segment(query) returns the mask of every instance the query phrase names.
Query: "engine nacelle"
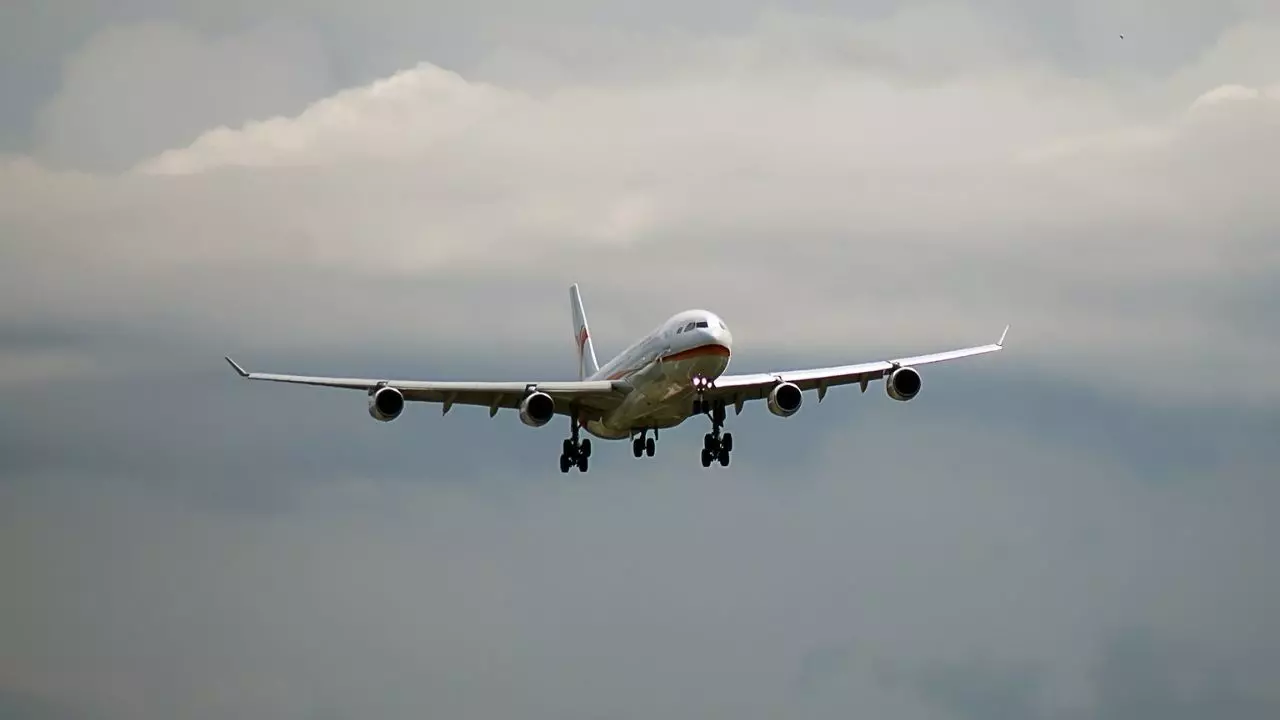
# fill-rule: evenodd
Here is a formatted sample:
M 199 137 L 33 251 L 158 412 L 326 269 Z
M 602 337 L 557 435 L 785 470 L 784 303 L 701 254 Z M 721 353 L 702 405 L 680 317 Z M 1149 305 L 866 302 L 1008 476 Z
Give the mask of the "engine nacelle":
M 404 411 L 405 401 L 403 394 L 395 388 L 388 386 L 383 386 L 369 396 L 368 407 L 369 414 L 375 419 L 382 422 L 388 422 L 394 420 Z
M 767 405 L 770 412 L 777 416 L 784 417 L 789 417 L 795 414 L 801 407 L 803 396 L 801 389 L 795 384 L 788 382 L 784 382 L 775 386 L 770 392 L 767 398 Z
M 548 394 L 541 392 L 535 392 L 526 396 L 520 404 L 519 411 L 520 420 L 525 424 L 532 427 L 539 427 L 545 425 L 554 417 L 555 407 L 554 399 Z
M 909 367 L 899 367 L 885 377 L 885 385 L 888 396 L 897 401 L 909 401 L 920 392 L 922 384 L 921 377 L 918 371 Z

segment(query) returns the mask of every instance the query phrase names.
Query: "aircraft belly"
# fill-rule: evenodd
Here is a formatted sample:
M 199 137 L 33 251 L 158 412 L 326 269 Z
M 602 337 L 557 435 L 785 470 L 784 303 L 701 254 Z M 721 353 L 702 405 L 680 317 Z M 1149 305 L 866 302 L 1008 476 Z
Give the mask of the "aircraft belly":
M 592 420 L 582 425 L 583 430 L 596 437 L 602 439 L 613 440 L 630 438 L 631 433 L 630 429 L 616 429 L 599 420 Z
M 601 420 L 588 423 L 584 428 L 598 437 L 616 439 L 629 437 L 633 429 L 675 427 L 689 417 L 689 402 L 693 393 L 691 379 L 698 376 L 714 379 L 724 372 L 728 364 L 728 358 L 717 356 L 697 356 L 672 362 L 654 363 L 632 376 L 633 390 L 618 408 Z

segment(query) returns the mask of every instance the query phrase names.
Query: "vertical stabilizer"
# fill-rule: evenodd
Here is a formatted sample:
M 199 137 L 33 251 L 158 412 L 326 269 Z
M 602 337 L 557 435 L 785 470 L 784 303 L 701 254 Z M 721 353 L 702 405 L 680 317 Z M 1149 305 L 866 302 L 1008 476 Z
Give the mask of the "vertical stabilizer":
M 577 283 L 570 286 L 570 298 L 573 317 L 575 341 L 578 359 L 579 379 L 585 379 L 598 372 L 599 366 L 588 327 L 585 312 Z

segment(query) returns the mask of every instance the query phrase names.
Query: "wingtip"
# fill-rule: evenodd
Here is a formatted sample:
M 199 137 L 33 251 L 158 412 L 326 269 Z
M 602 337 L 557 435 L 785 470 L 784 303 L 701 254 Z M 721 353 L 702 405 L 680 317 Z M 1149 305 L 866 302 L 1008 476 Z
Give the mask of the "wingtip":
M 231 366 L 240 377 L 245 378 L 249 377 L 249 373 L 228 356 L 224 356 L 224 358 Z
M 997 343 L 997 346 L 1003 347 L 1010 325 L 1006 325 Z

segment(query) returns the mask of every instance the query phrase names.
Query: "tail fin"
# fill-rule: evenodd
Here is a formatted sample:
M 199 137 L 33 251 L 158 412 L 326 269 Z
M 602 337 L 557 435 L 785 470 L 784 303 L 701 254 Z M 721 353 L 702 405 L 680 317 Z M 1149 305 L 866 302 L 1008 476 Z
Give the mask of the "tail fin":
M 584 308 L 578 286 L 575 282 L 570 288 L 570 296 L 573 319 L 578 362 L 579 379 L 585 379 L 600 370 L 588 328 Z

